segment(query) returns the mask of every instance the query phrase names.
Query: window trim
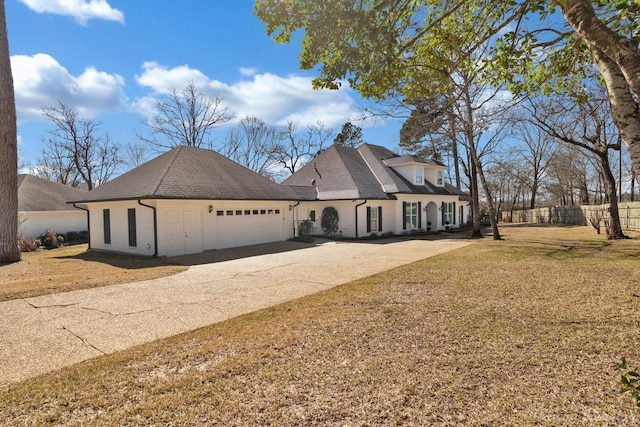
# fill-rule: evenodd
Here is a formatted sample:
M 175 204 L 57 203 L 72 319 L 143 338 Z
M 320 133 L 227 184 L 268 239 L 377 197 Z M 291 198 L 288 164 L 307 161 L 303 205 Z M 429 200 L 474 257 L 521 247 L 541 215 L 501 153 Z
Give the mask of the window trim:
M 422 221 L 421 209 L 422 211 L 421 202 L 403 202 L 403 230 L 413 230 L 420 229 L 422 226 L 421 219 Z M 415 224 L 413 219 L 415 216 Z

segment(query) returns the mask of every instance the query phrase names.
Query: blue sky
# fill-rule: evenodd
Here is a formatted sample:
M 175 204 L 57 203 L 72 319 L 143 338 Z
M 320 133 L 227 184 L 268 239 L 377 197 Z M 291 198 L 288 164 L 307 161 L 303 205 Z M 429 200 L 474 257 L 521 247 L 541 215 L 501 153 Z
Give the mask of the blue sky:
M 254 115 L 276 126 L 292 121 L 301 128 L 320 121 L 337 131 L 346 120 L 363 126 L 366 141 L 394 148 L 398 144 L 397 123 L 357 123 L 359 99 L 348 87 L 337 91 L 315 91 L 310 87 L 314 72 L 298 70 L 298 45 L 278 45 L 265 34 L 263 24 L 252 14 L 253 0 L 188 0 L 174 1 L 152 0 L 5 0 L 18 117 L 19 145 L 23 158 L 35 165 L 42 148 L 42 139 L 53 126 L 42 118 L 41 108 L 61 101 L 75 108 L 82 116 L 102 122 L 101 131 L 109 133 L 114 141 L 125 144 L 137 142 L 134 130 L 144 131 L 140 123 L 156 100 L 172 88 L 182 89 L 190 79 L 205 92 L 218 94 L 238 118 Z M 216 134 L 216 142 L 222 144 L 226 130 L 221 128 Z

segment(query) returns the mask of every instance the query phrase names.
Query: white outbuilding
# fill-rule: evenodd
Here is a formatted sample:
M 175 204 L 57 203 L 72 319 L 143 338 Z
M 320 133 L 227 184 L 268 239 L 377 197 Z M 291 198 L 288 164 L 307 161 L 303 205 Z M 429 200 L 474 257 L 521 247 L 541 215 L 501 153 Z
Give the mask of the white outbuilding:
M 287 240 L 294 236 L 292 208 L 300 198 L 296 193 L 232 161 L 212 150 L 183 146 L 171 150 L 95 189 L 73 200 L 75 206 L 86 209 L 89 213 L 90 249 L 153 256 L 175 256 L 202 252 L 208 250 Z

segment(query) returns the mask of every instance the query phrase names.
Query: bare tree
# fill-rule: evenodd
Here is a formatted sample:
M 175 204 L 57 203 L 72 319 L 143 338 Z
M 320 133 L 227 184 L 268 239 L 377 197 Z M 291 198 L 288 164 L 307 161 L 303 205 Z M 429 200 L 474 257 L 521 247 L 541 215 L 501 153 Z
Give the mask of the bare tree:
M 111 141 L 108 134 L 99 135 L 100 123 L 93 120 L 79 117 L 77 111 L 61 102 L 54 106 L 50 106 L 43 109 L 43 115 L 54 124 L 54 128 L 48 132 L 50 136 L 47 142 L 48 148 L 43 151 L 43 155 L 47 158 L 57 156 L 56 162 L 48 166 L 71 168 L 80 178 L 90 190 L 96 185 L 100 185 L 108 181 L 120 164 L 120 159 L 118 154 L 119 146 Z M 61 165 L 62 160 L 68 161 L 68 165 Z M 67 173 L 61 169 L 60 173 Z
M 223 103 L 223 99 L 217 96 L 207 96 L 191 80 L 181 92 L 173 87 L 169 95 L 155 103 L 155 114 L 150 118 L 142 122 L 149 132 L 151 136 L 146 136 L 139 133 L 137 135 L 141 141 L 159 150 L 173 148 L 181 145 L 213 149 L 211 131 L 220 125 L 229 121 L 234 117 Z
M 124 152 L 121 157 L 124 165 L 131 169 L 135 168 L 143 164 L 149 159 L 150 155 L 150 150 L 146 145 L 142 144 L 136 144 L 128 143 L 124 148 Z
M 0 171 L 0 225 L 0 263 L 8 263 L 20 261 L 21 257 L 17 239 L 18 235 L 17 160 L 17 136 L 16 113 L 12 73 L 11 68 L 7 31 L 4 0 L 0 0 L 0 112 L 0 160 L 1 164 Z
M 611 166 L 609 156 L 610 150 L 621 150 L 621 138 L 612 118 L 610 107 L 610 102 L 603 88 L 596 88 L 584 102 L 577 104 L 561 95 L 557 95 L 548 100 L 532 100 L 529 105 L 532 118 L 531 122 L 551 136 L 563 142 L 580 148 L 596 158 L 598 162 L 597 169 L 602 180 L 602 188 L 609 203 L 609 225 L 607 229 L 607 239 L 621 239 L 626 237 L 623 233 L 619 217 L 617 189 L 616 182 Z
M 536 200 L 538 192 L 550 161 L 556 150 L 556 141 L 549 135 L 538 127 L 532 125 L 520 117 L 516 117 L 517 122 L 514 126 L 514 138 L 522 142 L 518 147 L 511 150 L 511 156 L 516 156 L 523 161 L 528 172 L 527 174 L 519 174 L 523 184 L 528 187 L 530 194 L 530 200 L 529 207 L 533 210 L 536 206 Z
M 292 122 L 288 122 L 281 134 L 281 140 L 280 149 L 275 155 L 275 160 L 285 169 L 292 174 L 324 149 L 325 145 L 334 138 L 334 130 L 327 128 L 321 121 L 315 124 L 307 127 L 306 131 L 299 133 L 297 128 Z
M 73 152 L 66 147 L 55 140 L 51 139 L 47 140 L 43 139 L 44 147 L 41 155 L 37 160 L 37 164 L 33 170 L 33 174 L 41 178 L 71 186 L 76 188 L 80 183 L 81 179 L 73 158 Z
M 277 169 L 276 153 L 281 152 L 279 132 L 274 128 L 268 125 L 262 120 L 256 117 L 246 117 L 241 119 L 238 125 L 230 129 L 225 139 L 225 144 L 219 150 L 221 154 L 234 161 L 258 173 L 271 179 L 274 179 L 278 173 Z

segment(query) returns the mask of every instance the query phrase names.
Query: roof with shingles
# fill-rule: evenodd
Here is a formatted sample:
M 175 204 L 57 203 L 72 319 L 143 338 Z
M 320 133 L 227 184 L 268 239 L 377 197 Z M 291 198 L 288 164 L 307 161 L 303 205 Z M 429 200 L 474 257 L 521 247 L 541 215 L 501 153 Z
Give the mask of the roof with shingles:
M 300 196 L 291 190 L 284 187 L 211 150 L 193 147 L 182 146 L 173 149 L 126 173 L 90 191 L 75 202 L 85 202 L 142 199 L 184 199 L 207 200 L 299 200 Z
M 435 166 L 444 166 L 438 162 L 413 156 L 401 156 L 384 147 L 370 144 L 364 144 L 356 149 L 335 145 L 322 152 L 314 159 L 281 183 L 293 189 L 307 200 L 375 199 L 394 199 L 396 194 L 455 195 L 465 198 L 466 194 L 447 184 L 442 187 L 436 186 L 425 180 L 425 185 L 414 185 L 403 177 L 391 167 L 407 164 L 420 163 Z
M 18 174 L 18 210 L 22 212 L 47 211 L 76 210 L 72 205 L 67 204 L 68 201 L 81 197 L 86 194 L 85 190 L 68 186 L 64 184 L 51 181 L 27 174 Z

